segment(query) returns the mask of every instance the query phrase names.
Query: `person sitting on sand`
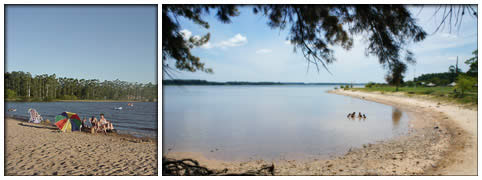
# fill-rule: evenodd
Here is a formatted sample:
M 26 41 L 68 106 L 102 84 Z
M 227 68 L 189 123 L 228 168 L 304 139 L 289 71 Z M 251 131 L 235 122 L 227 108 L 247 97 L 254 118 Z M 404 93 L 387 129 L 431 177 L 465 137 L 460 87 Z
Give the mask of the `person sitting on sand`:
M 91 128 L 94 128 L 95 130 L 99 127 L 97 126 L 98 124 L 98 120 L 94 117 L 96 116 L 91 116 L 93 117 L 89 118 L 89 120 L 91 124 Z
M 364 115 L 363 113 L 363 118 L 366 119 L 365 113 Z
M 99 124 L 99 128 L 102 130 L 106 133 L 107 131 L 107 125 L 108 123 L 104 116 L 104 114 L 100 114 Z
M 104 114 L 100 114 L 100 124 L 102 128 L 105 131 L 103 132 L 107 132 L 107 130 L 114 130 L 113 124 L 105 119 Z
M 86 120 L 85 116 L 81 123 L 82 127 L 87 127 L 86 124 L 87 118 Z
M 351 114 L 352 113 L 348 113 L 347 118 L 350 118 Z
M 361 112 L 359 112 L 358 117 L 359 118 L 363 117 L 362 116 Z
M 354 118 L 356 113 L 357 112 L 353 112 L 351 115 L 351 118 Z

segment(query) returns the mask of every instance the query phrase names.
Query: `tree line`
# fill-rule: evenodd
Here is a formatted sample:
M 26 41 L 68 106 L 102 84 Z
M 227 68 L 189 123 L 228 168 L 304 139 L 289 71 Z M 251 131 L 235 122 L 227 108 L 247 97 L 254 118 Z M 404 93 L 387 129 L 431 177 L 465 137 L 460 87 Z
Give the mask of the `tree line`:
M 202 80 L 191 79 L 193 80 L 187 79 L 166 79 L 168 80 L 163 80 L 162 84 L 165 85 L 365 85 L 362 83 L 314 83 L 294 82 L 259 82 L 237 81 L 218 82 Z
M 14 71 L 4 73 L 5 79 L 4 83 L 5 95 L 5 99 L 10 100 L 33 101 L 44 101 L 67 100 L 118 100 L 141 101 L 157 101 L 157 84 L 147 83 L 148 84 L 126 82 L 117 79 L 113 81 L 101 81 L 97 79 L 81 79 L 62 77 L 57 77 L 56 74 L 49 75 L 45 74 L 33 76 L 31 74 L 20 71 Z

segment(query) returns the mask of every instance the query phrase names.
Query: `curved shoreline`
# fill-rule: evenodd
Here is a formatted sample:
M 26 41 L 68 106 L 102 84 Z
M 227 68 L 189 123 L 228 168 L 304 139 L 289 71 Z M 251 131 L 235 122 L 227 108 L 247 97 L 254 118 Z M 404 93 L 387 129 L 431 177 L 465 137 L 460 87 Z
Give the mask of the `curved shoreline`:
M 274 162 L 276 175 L 477 175 L 477 167 L 476 150 L 472 150 L 478 146 L 473 144 L 474 139 L 469 129 L 456 123 L 452 114 L 441 113 L 434 108 L 446 109 L 455 107 L 451 105 L 443 105 L 423 100 L 400 96 L 395 96 L 383 94 L 338 90 L 330 93 L 363 99 L 397 107 L 410 114 L 410 121 L 411 131 L 406 135 L 373 144 L 367 144 L 359 148 L 354 148 L 344 155 L 325 160 L 314 159 L 309 161 L 284 160 L 273 162 L 268 162 L 263 160 L 240 162 L 232 162 L 208 159 L 199 153 L 185 152 L 179 152 L 163 154 L 163 157 L 178 159 L 189 158 L 198 160 L 202 166 L 217 170 L 228 169 L 230 173 L 239 173 L 259 168 L 263 165 L 270 165 Z M 464 112 L 468 117 L 477 119 L 477 111 L 460 109 L 454 111 L 469 111 L 470 113 Z
M 392 93 L 386 94 L 378 92 L 365 92 L 345 90 L 340 89 L 331 91 L 329 93 L 348 96 L 372 101 L 398 107 L 415 114 L 414 124 L 427 123 L 427 120 L 439 125 L 439 129 L 445 128 L 447 132 L 446 141 L 448 141 L 448 146 L 438 152 L 443 158 L 437 160 L 435 165 L 432 165 L 432 168 L 426 168 L 422 174 L 427 175 L 477 175 L 477 110 L 466 109 L 459 105 L 449 104 L 445 104 L 431 100 L 414 97 L 408 97 L 399 93 Z

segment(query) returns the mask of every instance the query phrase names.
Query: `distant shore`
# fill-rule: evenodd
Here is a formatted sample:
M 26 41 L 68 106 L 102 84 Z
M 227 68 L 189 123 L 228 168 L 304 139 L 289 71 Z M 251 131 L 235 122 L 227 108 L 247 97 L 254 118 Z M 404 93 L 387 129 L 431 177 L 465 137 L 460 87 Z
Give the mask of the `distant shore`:
M 217 170 L 228 169 L 228 173 L 240 173 L 252 170 L 258 169 L 263 165 L 269 165 L 274 164 L 275 170 L 275 175 L 477 175 L 476 131 L 477 111 L 460 108 L 452 104 L 440 104 L 424 99 L 419 99 L 403 96 L 352 91 L 339 89 L 329 93 L 344 95 L 394 106 L 409 114 L 410 119 L 409 124 L 411 131 L 406 135 L 383 141 L 366 144 L 358 148 L 352 148 L 344 155 L 328 159 L 314 159 L 305 161 L 291 160 L 282 160 L 271 162 L 260 160 L 252 160 L 241 162 L 234 162 L 209 159 L 201 154 L 193 152 L 163 152 L 163 157 L 176 159 L 191 158 L 199 161 L 200 165 Z
M 21 125 L 22 121 L 11 118 L 5 118 L 5 129 L 5 175 L 158 175 L 157 158 L 157 142 L 151 140 L 131 137 L 124 135 L 116 135 L 92 134 L 81 132 L 63 133 L 53 129 L 36 127 Z
M 293 82 L 273 82 L 269 81 L 261 82 L 239 81 L 215 82 L 217 81 L 196 80 L 182 79 L 170 79 L 166 80 L 162 81 L 163 86 L 178 86 L 182 85 L 199 86 L 213 86 L 234 85 L 363 85 L 366 83 L 343 83 L 339 82 L 331 83 L 325 83 Z

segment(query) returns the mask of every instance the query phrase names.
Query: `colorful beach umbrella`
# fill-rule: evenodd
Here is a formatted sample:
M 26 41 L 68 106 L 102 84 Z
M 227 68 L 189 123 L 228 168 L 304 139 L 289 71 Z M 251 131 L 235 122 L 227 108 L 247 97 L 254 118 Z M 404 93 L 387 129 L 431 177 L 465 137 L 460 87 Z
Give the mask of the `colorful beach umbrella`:
M 76 113 L 68 112 L 64 112 L 59 115 L 55 117 L 55 124 L 61 131 L 66 132 L 76 131 L 80 131 L 81 127 L 81 121 L 79 117 Z

